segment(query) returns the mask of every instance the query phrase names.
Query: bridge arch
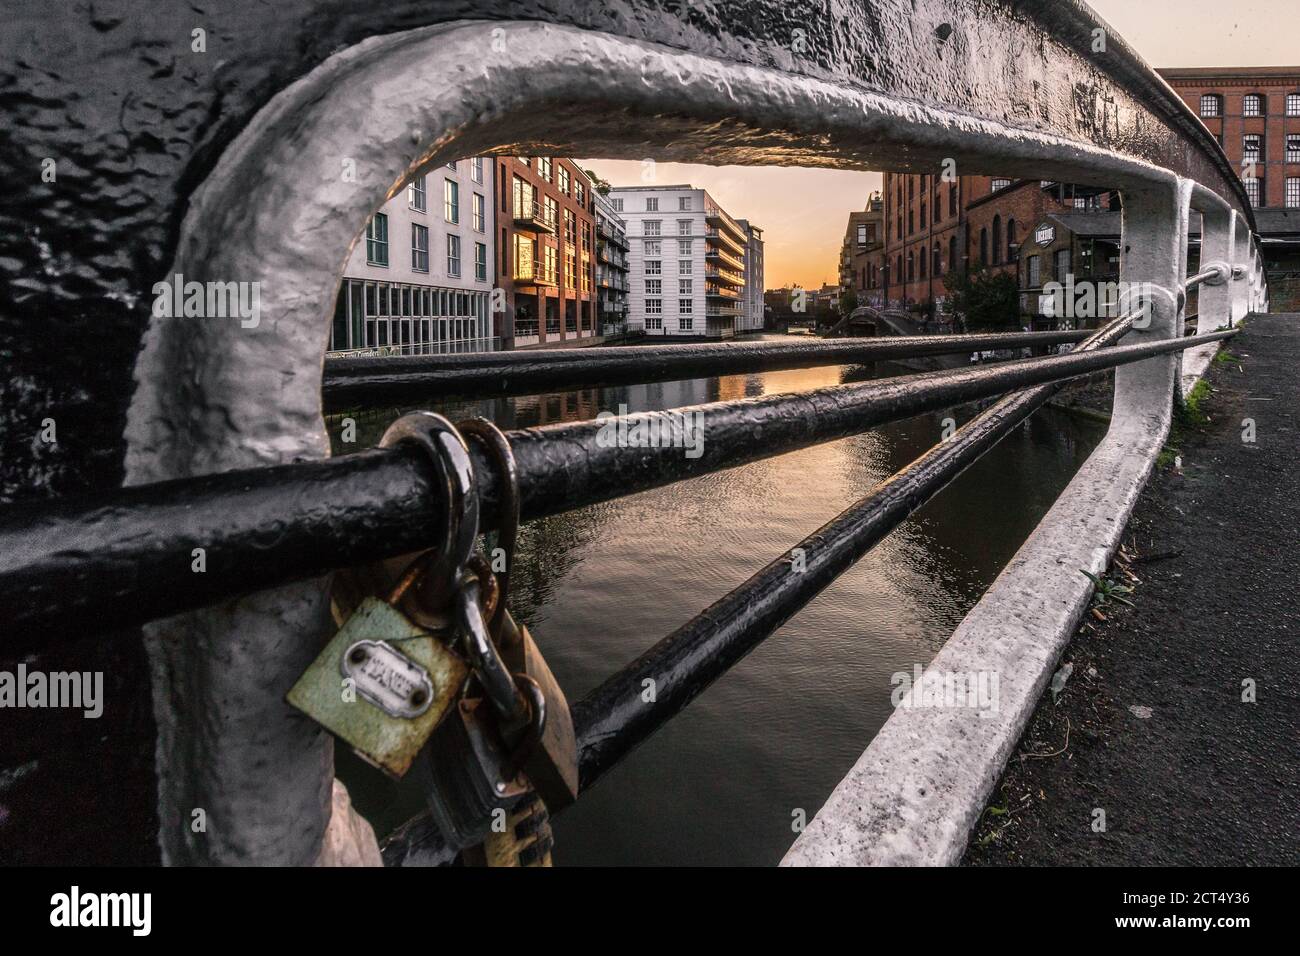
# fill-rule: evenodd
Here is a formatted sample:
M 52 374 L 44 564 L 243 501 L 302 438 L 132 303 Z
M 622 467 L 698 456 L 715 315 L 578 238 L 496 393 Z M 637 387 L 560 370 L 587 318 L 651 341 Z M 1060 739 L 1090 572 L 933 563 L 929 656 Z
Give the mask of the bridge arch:
M 414 176 L 451 160 L 497 152 L 581 155 L 747 164 L 775 163 L 921 171 L 954 157 L 962 171 L 1106 182 L 1127 190 L 1151 221 L 1142 239 L 1159 245 L 1134 266 L 1165 285 L 1186 259 L 1178 237 L 1162 238 L 1154 223 L 1176 227 L 1188 201 L 1186 181 L 1144 159 L 1098 145 L 1114 132 L 1099 123 L 1081 140 L 1071 117 L 1052 129 L 1017 128 L 998 118 L 809 76 L 700 55 L 616 35 L 539 22 L 470 22 L 433 26 L 369 39 L 338 53 L 276 96 L 232 143 L 190 201 L 170 272 L 188 280 L 259 283 L 261 314 L 255 328 L 234 323 L 153 321 L 136 366 L 137 389 L 128 415 L 126 471 L 130 485 L 328 455 L 320 402 L 321 363 L 340 272 L 365 220 Z M 219 825 L 202 841 L 185 827 L 164 828 L 161 839 L 168 862 L 312 862 L 324 847 L 349 859 L 366 856 L 366 834 L 336 814 L 331 828 L 332 766 L 328 739 L 305 721 L 287 719 L 282 693 L 315 653 L 304 634 L 326 635 L 330 625 L 325 581 L 290 586 L 150 626 L 148 635 L 159 737 L 160 817 L 177 821 L 199 806 Z M 1173 360 L 1120 374 L 1153 429 L 1168 424 L 1156 401 L 1176 367 Z M 1145 335 L 1176 335 L 1177 316 L 1164 313 Z

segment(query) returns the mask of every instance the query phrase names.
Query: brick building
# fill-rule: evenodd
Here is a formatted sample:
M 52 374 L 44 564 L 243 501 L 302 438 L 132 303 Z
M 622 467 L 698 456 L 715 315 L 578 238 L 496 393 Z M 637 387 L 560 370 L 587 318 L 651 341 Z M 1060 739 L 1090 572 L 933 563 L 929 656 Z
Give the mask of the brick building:
M 880 256 L 872 255 L 884 247 L 884 200 L 878 192 L 869 198 L 864 210 L 850 212 L 841 246 L 839 276 L 841 293 L 846 297 L 852 292 L 860 304 L 869 304 L 871 291 L 879 287 Z
M 591 184 L 585 173 L 568 159 L 549 157 L 497 157 L 497 249 L 496 264 L 497 285 L 504 290 L 506 310 L 497 317 L 497 332 L 506 348 L 557 343 L 595 336 L 597 307 L 594 248 L 595 216 Z

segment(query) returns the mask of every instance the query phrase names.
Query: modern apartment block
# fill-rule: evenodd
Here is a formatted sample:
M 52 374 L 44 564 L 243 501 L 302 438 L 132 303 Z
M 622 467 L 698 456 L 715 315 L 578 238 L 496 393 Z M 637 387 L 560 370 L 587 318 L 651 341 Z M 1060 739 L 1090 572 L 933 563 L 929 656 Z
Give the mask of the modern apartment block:
M 593 187 L 594 209 L 596 224 L 596 266 L 597 306 L 600 334 L 611 335 L 626 331 L 628 320 L 629 262 L 628 255 L 629 247 L 626 231 L 626 223 L 616 210 L 610 198 Z
M 498 238 L 495 276 L 505 295 L 505 312 L 497 316 L 498 332 L 508 349 L 594 337 L 597 308 L 594 248 L 595 228 L 593 191 L 587 175 L 568 159 L 549 157 L 497 157 L 496 163 Z
M 763 331 L 765 322 L 764 283 L 764 242 L 762 229 L 743 219 L 736 221 L 746 232 L 746 246 L 743 299 L 743 313 L 737 320 L 736 326 L 737 332 L 748 332 Z
M 648 337 L 700 337 L 723 338 L 734 335 L 745 312 L 746 256 L 750 235 L 703 190 L 686 185 L 613 187 L 609 197 L 616 212 L 626 220 L 629 245 L 629 328 L 643 328 Z
M 341 353 L 429 353 L 491 350 L 496 347 L 490 311 L 494 252 L 492 220 L 493 168 L 491 159 L 472 158 L 426 172 L 389 201 L 368 222 L 345 267 L 331 327 L 329 350 Z

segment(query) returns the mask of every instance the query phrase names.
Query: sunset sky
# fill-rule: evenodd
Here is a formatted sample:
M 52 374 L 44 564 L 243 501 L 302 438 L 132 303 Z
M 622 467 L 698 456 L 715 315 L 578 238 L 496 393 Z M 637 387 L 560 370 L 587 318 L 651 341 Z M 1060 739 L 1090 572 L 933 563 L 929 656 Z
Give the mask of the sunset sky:
M 880 188 L 881 176 L 875 173 L 789 167 L 725 167 L 664 163 L 657 165 L 656 182 L 687 183 L 704 188 L 733 215 L 749 219 L 765 230 L 766 248 L 765 284 L 769 289 L 797 283 L 810 288 L 837 281 L 837 258 L 848 211 L 863 208 L 870 191 Z M 1153 66 L 1289 66 L 1300 62 L 1300 14 L 1295 0 L 1181 0 L 1176 4 L 1127 0 L 1092 0 L 1091 6 Z M 640 161 L 583 160 L 581 164 L 617 185 L 640 183 Z

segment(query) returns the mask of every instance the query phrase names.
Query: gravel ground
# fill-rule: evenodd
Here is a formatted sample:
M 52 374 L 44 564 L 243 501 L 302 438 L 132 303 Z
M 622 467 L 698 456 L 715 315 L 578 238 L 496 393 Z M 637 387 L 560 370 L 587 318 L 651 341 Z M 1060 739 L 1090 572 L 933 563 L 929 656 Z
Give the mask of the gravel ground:
M 1183 424 L 1169 442 L 1180 460 L 1161 467 L 1142 495 L 1108 579 L 1131 589 L 1132 608 L 1113 602 L 1087 615 L 1060 662 L 1072 669 L 1058 696 L 1046 691 L 971 840 L 964 862 L 969 865 L 1208 865 L 1300 863 L 1300 525 L 1300 315 L 1253 316 L 1208 373 L 1210 393 L 1201 406 L 1209 421 Z M 1245 419 L 1255 422 L 1255 443 L 1244 441 Z

